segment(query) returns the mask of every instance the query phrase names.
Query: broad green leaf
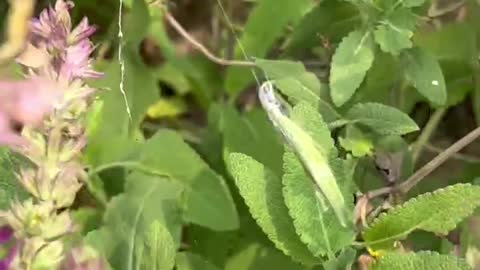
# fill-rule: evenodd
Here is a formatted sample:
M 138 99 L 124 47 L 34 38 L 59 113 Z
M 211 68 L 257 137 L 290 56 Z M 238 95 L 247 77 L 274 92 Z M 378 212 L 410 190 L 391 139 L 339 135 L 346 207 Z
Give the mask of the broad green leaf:
M 267 60 L 257 59 L 256 62 L 259 67 L 264 71 L 270 80 L 274 80 L 273 82 L 278 89 L 285 95 L 287 96 L 292 103 L 296 104 L 300 102 L 306 102 L 319 110 L 322 115 L 328 122 L 333 121 L 340 117 L 340 116 L 324 98 L 328 90 L 328 86 L 321 83 L 315 74 L 308 72 L 300 62 L 296 62 L 283 60 Z
M 307 14 L 303 18 L 299 24 L 295 27 L 292 34 L 285 44 L 287 54 L 299 54 L 304 53 L 305 49 L 315 47 L 319 45 L 319 41 L 318 36 L 321 35 L 330 41 L 335 43 L 354 29 L 356 23 L 360 22 L 360 18 L 357 7 L 345 1 L 327 0 L 319 3 Z
M 330 131 L 327 125 L 323 120 L 321 116 L 316 112 L 314 108 L 307 103 L 302 102 L 304 103 L 300 103 L 294 107 L 291 113 L 291 120 L 303 130 L 307 135 L 311 137 L 318 151 L 320 151 L 324 156 L 328 156 L 331 154 L 336 155 L 336 149 L 334 145 L 334 141 L 331 136 Z
M 471 268 L 464 260 L 454 256 L 448 255 L 443 255 L 433 252 L 422 251 L 417 253 L 410 252 L 408 253 L 390 252 L 385 254 L 375 261 L 372 267 L 372 270 L 425 270 L 429 269 L 442 270 L 470 270 Z
M 170 243 L 175 243 L 175 247 L 178 247 L 180 239 L 181 221 L 180 210 L 178 204 L 179 197 L 182 191 L 182 186 L 165 178 L 150 176 L 138 173 L 134 173 L 127 179 L 126 193 L 113 198 L 109 203 L 106 210 L 104 219 L 106 223 L 100 232 L 99 238 L 103 236 L 103 240 L 101 244 L 103 247 L 103 252 L 107 257 L 111 265 L 117 270 L 122 270 L 145 269 L 140 267 L 150 248 L 147 249 L 145 245 L 151 246 L 150 240 L 152 225 L 156 222 L 160 222 L 168 230 L 171 235 L 171 239 L 167 240 Z M 161 257 L 162 253 L 156 256 Z
M 318 190 L 311 178 L 307 175 L 303 166 L 293 152 L 289 151 L 284 154 L 284 158 L 283 195 L 297 233 L 312 253 L 316 256 L 323 256 L 327 255 L 332 256 L 340 249 L 351 244 L 354 238 L 354 233 L 353 228 L 346 228 L 341 225 L 332 208 L 327 210 L 322 206 L 317 194 Z
M 283 145 L 280 137 L 274 130 L 265 113 L 258 110 L 256 113 L 261 115 L 257 116 L 258 120 L 254 122 L 248 119 L 246 115 L 241 116 L 238 112 L 230 107 L 225 107 L 222 111 L 222 127 L 224 139 L 224 160 L 227 160 L 229 154 L 234 152 L 243 153 L 257 160 L 272 170 L 275 174 L 280 175 L 282 171 L 282 161 Z
M 465 22 L 460 23 L 450 23 L 442 27 L 436 31 L 420 31 L 413 37 L 416 45 L 432 53 L 439 60 L 445 79 L 447 90 L 447 101 L 446 106 L 453 106 L 463 101 L 466 97 L 474 88 L 474 66 L 477 56 L 477 43 L 475 37 L 475 28 Z M 462 40 L 462 42 L 451 42 L 455 40 Z
M 154 119 L 163 118 L 175 117 L 181 115 L 187 111 L 187 105 L 183 99 L 177 98 L 162 98 L 148 108 L 147 113 L 149 117 Z
M 224 269 L 227 270 L 251 270 L 264 269 L 287 270 L 301 270 L 306 268 L 300 265 L 295 263 L 279 251 L 275 249 L 256 242 L 253 242 L 243 247 L 231 256 L 227 262 Z
M 414 48 L 403 52 L 402 56 L 405 68 L 405 76 L 419 92 L 421 94 L 432 103 L 435 105 L 443 105 L 446 101 L 447 96 L 445 80 L 439 63 L 431 53 L 418 48 Z
M 232 252 L 232 248 L 236 246 L 236 241 L 239 236 L 239 230 L 235 231 L 223 232 L 214 231 L 200 226 L 190 225 L 185 232 L 186 238 L 186 242 L 188 242 L 190 246 L 189 251 L 201 256 L 213 264 L 218 266 L 222 266 L 226 263 L 227 258 Z M 245 229 L 245 227 L 243 223 L 240 230 Z
M 336 50 L 332 59 L 332 62 L 330 74 L 330 90 L 333 103 L 337 106 L 341 106 L 351 98 L 364 79 L 366 73 L 370 68 L 374 59 L 374 54 L 371 34 L 368 32 L 353 31 L 343 39 Z
M 92 86 L 107 90 L 100 91 L 100 98 L 102 102 L 100 111 L 92 121 L 92 124 L 97 127 L 90 131 L 88 140 L 89 142 L 86 151 L 88 163 L 97 166 L 115 160 L 133 141 L 133 136 L 147 112 L 147 108 L 159 98 L 157 83 L 151 71 L 142 62 L 138 53 L 131 48 L 128 47 L 124 49 L 123 56 L 125 65 L 124 88 L 132 118 L 130 121 L 127 111 L 123 95 L 120 89 L 120 84 L 121 80 L 120 76 L 121 72 L 120 64 L 116 61 L 112 62 L 105 71 L 105 76 L 100 80 L 93 82 Z
M 235 49 L 235 59 L 245 59 L 245 57 L 256 57 L 261 58 L 265 56 L 273 44 L 282 34 L 285 27 L 290 23 L 296 24 L 313 6 L 312 0 L 261 0 L 251 13 L 245 26 L 244 31 Z M 249 69 L 238 67 L 229 67 L 226 74 L 225 87 L 226 91 L 232 96 L 236 95 L 252 81 L 253 77 Z
M 26 192 L 21 184 L 18 180 L 15 174 L 21 164 L 19 159 L 10 151 L 6 148 L 2 147 L 0 149 L 0 210 L 4 210 L 10 207 L 11 203 L 17 199 L 19 200 L 23 200 L 31 196 Z
M 471 214 L 480 204 L 480 186 L 475 186 L 468 184 L 457 184 L 429 193 L 423 194 L 406 202 L 406 203 L 393 209 L 377 218 L 363 233 L 363 237 L 367 245 L 374 250 L 392 248 L 395 241 L 403 239 L 411 232 L 417 229 L 442 234 L 446 234 L 451 230 L 455 228 L 460 221 Z
M 141 269 L 150 270 L 169 270 L 173 269 L 175 262 L 176 249 L 174 241 L 169 231 L 160 222 L 155 220 L 150 226 L 145 236 L 144 243 L 138 250 L 143 251 L 142 258 L 141 265 Z
M 176 258 L 176 269 L 179 270 L 219 270 L 219 268 L 218 268 L 200 256 L 196 254 L 188 252 L 178 252 Z
M 130 43 L 132 47 L 138 47 L 143 39 L 146 35 L 148 30 L 148 25 L 150 24 L 150 20 L 149 11 L 145 0 L 134 0 L 131 6 L 131 9 L 125 19 L 123 28 L 123 32 L 124 38 L 121 40 L 126 43 Z
M 430 31 L 419 29 L 420 31 L 414 35 L 413 40 L 417 46 L 428 51 L 434 55 L 439 61 L 452 60 L 458 61 L 459 60 L 471 63 L 472 59 L 475 58 L 476 51 L 475 28 L 465 22 L 463 23 L 450 23 L 443 26 L 436 31 Z M 452 42 L 457 40 L 462 40 L 462 42 Z
M 403 75 L 399 59 L 398 58 L 389 53 L 385 53 L 379 50 L 376 54 L 374 62 L 368 72 L 364 81 L 354 96 L 344 107 L 349 108 L 357 103 L 372 102 L 381 103 L 387 105 L 394 105 L 403 111 L 407 112 L 411 111 L 410 107 L 417 103 L 418 97 L 422 98 L 415 90 L 409 91 L 403 91 L 399 89 L 398 82 L 403 79 Z M 400 95 L 403 99 L 399 98 Z
M 352 107 L 347 113 L 347 118 L 352 121 L 365 125 L 369 127 L 376 132 L 380 134 L 391 135 L 401 135 L 415 131 L 419 129 L 416 123 L 406 114 L 396 108 L 377 103 L 360 103 Z
M 412 47 L 411 37 L 413 36 L 413 32 L 415 28 L 416 18 L 414 14 L 408 8 L 402 8 L 394 11 L 386 18 L 380 21 L 374 32 L 375 41 L 379 44 L 381 49 L 385 52 L 391 53 L 395 55 L 399 54 L 401 50 Z
M 350 247 L 349 247 L 344 250 L 335 258 L 328 261 L 323 264 L 324 270 L 350 270 L 355 260 L 356 250 Z
M 230 193 L 223 178 L 208 167 L 208 165 L 199 157 L 197 153 L 184 142 L 179 135 L 172 131 L 162 130 L 157 133 L 144 144 L 138 150 L 131 158 L 141 164 L 144 169 L 148 172 L 157 174 L 166 175 L 175 180 L 179 181 L 185 189 L 185 207 L 184 218 L 188 221 L 216 230 L 230 230 L 238 228 L 238 216 Z
M 312 265 L 320 262 L 310 252 L 304 244 L 300 240 L 295 231 L 293 223 L 289 215 L 288 209 L 285 205 L 284 198 L 282 192 L 282 185 L 281 180 L 260 163 L 248 156 L 238 153 L 233 153 L 229 155 L 227 164 L 230 172 L 235 180 L 235 182 L 251 213 L 259 225 L 278 249 L 290 256 L 296 261 L 308 265 Z

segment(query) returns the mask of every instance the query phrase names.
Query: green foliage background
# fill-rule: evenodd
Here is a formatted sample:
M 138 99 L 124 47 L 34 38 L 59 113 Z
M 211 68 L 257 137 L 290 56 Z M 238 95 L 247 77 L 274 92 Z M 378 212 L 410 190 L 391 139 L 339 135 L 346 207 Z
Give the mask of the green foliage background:
M 362 269 L 361 256 L 371 256 L 373 261 L 366 269 L 474 269 L 480 266 L 480 238 L 477 208 L 480 204 L 479 175 L 480 152 L 478 141 L 453 157 L 406 194 L 388 198 L 380 197 L 369 201 L 373 207 L 381 207 L 386 200 L 391 208 L 369 218 L 366 224 L 356 223 L 341 227 L 332 209 L 323 209 L 317 195 L 317 189 L 294 148 L 285 142 L 257 101 L 257 89 L 263 80 L 272 80 L 288 109 L 308 106 L 307 113 L 291 118 L 316 144 L 311 151 L 327 148 L 335 155 L 325 157 L 345 199 L 349 213 L 353 213 L 361 194 L 391 184 L 398 185 L 435 155 L 480 124 L 480 3 L 475 0 L 455 1 L 401 0 L 272 0 L 164 1 L 163 5 L 197 39 L 220 58 L 253 61 L 255 68 L 215 64 L 193 47 L 168 24 L 162 9 L 145 0 L 125 0 L 123 13 L 124 39 L 118 39 L 118 0 L 77 0 L 72 15 L 77 23 L 84 15 L 100 29 L 93 38 L 97 46 L 95 65 L 106 76 L 90 84 L 101 89 L 87 120 L 88 145 L 84 157 L 90 178 L 87 188 L 76 198 L 75 218 L 82 226 L 82 237 L 106 257 L 112 269 L 224 269 L 228 270 L 287 269 Z M 23 199 L 25 195 L 15 181 L 14 169 L 22 159 L 3 148 L 0 154 L 0 208 L 5 209 L 13 199 Z M 123 48 L 126 98 L 133 117 L 129 119 L 120 87 L 120 64 L 117 58 L 119 45 Z M 38 10 L 54 1 L 38 1 Z M 7 5 L 0 3 L 0 14 L 6 13 Z M 442 115 L 442 120 L 433 120 L 435 114 Z

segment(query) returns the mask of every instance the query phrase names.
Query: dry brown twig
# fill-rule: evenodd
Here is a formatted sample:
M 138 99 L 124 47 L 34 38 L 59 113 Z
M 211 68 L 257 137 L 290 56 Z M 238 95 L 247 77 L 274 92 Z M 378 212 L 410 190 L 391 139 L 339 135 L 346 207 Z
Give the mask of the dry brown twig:
M 220 58 L 216 56 L 206 48 L 203 44 L 199 42 L 191 35 L 181 25 L 168 11 L 164 9 L 165 18 L 170 25 L 184 38 L 195 48 L 201 52 L 209 59 L 213 62 L 220 65 L 231 66 L 235 66 L 252 67 L 256 66 L 254 62 L 249 61 L 231 60 Z
M 469 133 L 446 149 L 418 170 L 405 181 L 399 185 L 395 187 L 385 187 L 375 190 L 371 191 L 367 193 L 368 198 L 373 198 L 385 195 L 394 192 L 406 193 L 424 179 L 428 175 L 444 163 L 448 159 L 456 154 L 465 147 L 471 143 L 479 137 L 480 137 L 480 127 L 478 127 Z

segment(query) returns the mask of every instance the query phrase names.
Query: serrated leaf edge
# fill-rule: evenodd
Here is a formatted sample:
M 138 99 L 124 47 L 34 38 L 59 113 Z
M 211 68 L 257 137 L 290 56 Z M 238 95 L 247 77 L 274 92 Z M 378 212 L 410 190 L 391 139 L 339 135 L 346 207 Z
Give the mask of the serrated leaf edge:
M 240 191 L 239 191 L 242 198 L 250 213 L 254 219 L 256 224 L 260 227 L 262 231 L 274 245 L 278 249 L 291 258 L 296 262 L 300 263 L 304 265 L 309 265 L 305 261 L 292 254 L 280 241 L 277 237 L 271 237 L 273 236 L 262 227 L 259 223 L 260 218 L 257 214 L 252 211 L 253 207 L 243 196 Z M 237 152 L 233 152 L 228 154 L 228 166 L 230 171 L 231 165 L 231 160 L 232 155 L 238 156 L 242 156 L 247 157 L 261 165 L 265 170 L 269 170 L 269 173 L 273 175 L 274 177 L 279 178 L 276 174 L 268 169 L 264 164 L 249 156 L 245 154 Z M 238 190 L 237 179 L 232 175 Z M 316 257 L 312 254 L 312 259 Z M 295 232 L 298 236 L 298 234 L 295 228 Z M 286 205 L 285 208 L 289 209 Z M 309 252 L 311 250 L 307 248 Z M 309 263 L 313 265 L 315 263 Z
M 473 187 L 479 187 L 471 184 L 455 184 L 457 185 L 446 186 L 448 187 L 438 189 L 432 192 L 425 193 L 418 196 L 409 200 L 403 204 L 396 207 L 392 209 L 385 213 L 380 214 L 369 226 L 362 234 L 368 233 L 368 230 L 372 228 L 379 223 L 382 222 L 385 217 L 400 209 L 404 208 L 417 201 L 440 193 L 448 191 L 452 189 L 462 187 L 462 188 Z M 408 235 L 410 233 L 420 227 L 424 221 L 416 225 L 412 229 L 399 234 L 366 243 L 369 245 L 373 245 L 395 239 L 400 240 L 405 239 Z M 465 217 L 461 218 L 455 222 L 457 224 L 466 217 L 472 214 L 474 210 L 469 211 Z
M 323 218 L 319 218 L 320 223 L 322 227 L 322 231 L 324 235 L 326 246 L 326 252 L 317 252 L 319 251 L 314 252 L 315 248 L 311 243 L 310 239 L 308 239 L 305 233 L 300 232 L 298 228 L 297 229 L 298 220 L 291 209 L 290 205 L 287 201 L 284 195 L 284 200 L 288 210 L 289 215 L 293 221 L 293 226 L 294 224 L 295 231 L 300 238 L 303 243 L 307 246 L 314 256 L 330 254 L 332 253 L 331 247 L 330 240 L 326 234 L 328 227 L 324 224 Z M 282 177 L 282 193 L 289 193 L 284 181 L 285 174 Z M 322 211 L 320 209 L 320 202 L 316 199 L 316 204 L 317 210 L 320 216 L 322 215 Z M 295 158 L 297 158 L 294 152 L 291 149 L 287 150 L 287 148 L 284 154 L 287 154 L 287 151 L 295 155 Z M 285 171 L 285 161 L 284 159 L 283 168 Z M 302 180 L 304 179 L 299 179 Z
M 438 253 L 438 252 L 427 250 L 421 250 L 423 251 L 414 252 L 410 252 L 399 254 L 402 255 L 413 255 L 426 256 L 430 256 L 433 258 L 451 258 L 457 261 L 457 262 L 464 263 L 467 265 L 468 265 L 465 259 L 459 257 L 443 254 Z M 380 259 L 385 255 L 381 255 L 380 257 L 379 255 L 379 259 Z M 377 261 L 373 264 L 377 264 L 378 263 L 378 259 Z

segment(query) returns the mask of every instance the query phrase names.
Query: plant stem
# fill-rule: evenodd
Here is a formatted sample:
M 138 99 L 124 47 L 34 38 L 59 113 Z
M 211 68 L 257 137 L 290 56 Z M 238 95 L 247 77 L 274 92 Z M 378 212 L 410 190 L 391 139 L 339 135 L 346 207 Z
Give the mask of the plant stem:
M 439 154 L 433 159 L 417 171 L 404 182 L 396 187 L 385 187 L 375 190 L 368 192 L 369 198 L 372 198 L 388 194 L 394 191 L 398 191 L 402 193 L 406 193 L 421 181 L 429 174 L 444 163 L 447 160 L 473 141 L 480 137 L 480 126 L 475 129 L 456 142 L 448 148 Z
M 211 52 L 202 44 L 193 38 L 168 11 L 164 11 L 165 18 L 170 25 L 182 36 L 194 47 L 205 55 L 209 59 L 215 63 L 220 65 L 233 66 L 256 67 L 255 63 L 250 61 L 230 60 L 225 59 L 217 57 Z
M 452 155 L 452 158 L 462 161 L 468 162 L 471 163 L 480 163 L 480 158 L 472 155 L 470 155 L 459 153 L 455 153 L 457 154 Z M 436 146 L 429 143 L 428 142 L 425 146 L 425 149 L 431 152 L 438 154 L 444 151 L 445 150 L 441 148 Z
M 446 112 L 446 108 L 442 108 L 437 110 L 432 114 L 425 127 L 415 143 L 414 143 L 412 151 L 412 162 L 414 166 L 417 162 L 420 156 L 424 147 L 428 142 L 432 136 L 438 126 L 438 125 Z
M 452 145 L 429 162 L 420 169 L 415 172 L 415 173 L 399 186 L 399 190 L 404 193 L 408 192 L 412 188 L 419 183 L 422 179 L 433 171 L 437 168 L 453 155 L 455 154 L 478 138 L 480 135 L 480 127 L 478 127 L 472 131 Z

